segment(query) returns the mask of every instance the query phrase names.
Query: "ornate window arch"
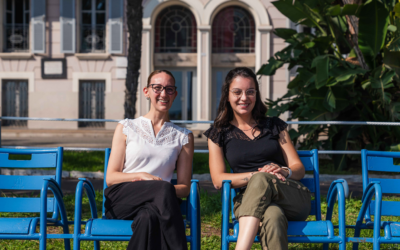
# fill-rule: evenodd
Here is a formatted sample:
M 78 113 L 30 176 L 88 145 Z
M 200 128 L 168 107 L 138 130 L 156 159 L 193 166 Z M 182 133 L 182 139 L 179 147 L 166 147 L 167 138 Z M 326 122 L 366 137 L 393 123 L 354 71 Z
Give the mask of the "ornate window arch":
M 253 16 L 248 11 L 241 7 L 237 6 L 230 6 L 221 10 L 215 17 L 212 24 L 212 48 L 213 53 L 255 53 L 255 22 Z
M 155 53 L 197 53 L 197 27 L 195 18 L 190 10 L 182 6 L 170 6 L 163 10 L 157 17 L 155 24 Z

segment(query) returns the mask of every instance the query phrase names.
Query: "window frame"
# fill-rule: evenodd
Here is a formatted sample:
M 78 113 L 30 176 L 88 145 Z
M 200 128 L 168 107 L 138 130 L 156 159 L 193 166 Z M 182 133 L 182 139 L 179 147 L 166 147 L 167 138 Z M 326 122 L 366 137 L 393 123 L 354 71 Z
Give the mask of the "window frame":
M 6 107 L 6 103 L 5 105 L 6 100 L 3 98 L 5 94 L 3 90 L 5 86 L 6 83 L 10 82 L 14 82 L 14 84 L 18 86 L 19 91 L 21 91 L 21 86 L 20 87 L 21 83 L 22 82 L 26 84 L 26 96 L 25 105 L 26 103 L 25 111 L 25 117 L 29 117 L 29 92 L 30 94 L 29 87 L 29 79 L 11 78 L 2 78 L 4 79 L 0 79 L 1 89 L 1 112 L 3 116 L 7 116 L 3 112 Z M 2 125 L 2 126 L 19 127 L 27 127 L 27 121 L 4 121 Z M 21 92 L 20 92 L 18 96 L 19 96 L 19 104 L 21 104 Z M 16 117 L 24 117 L 24 116 L 20 116 L 20 112 L 15 114 Z M 21 108 L 20 105 L 15 105 L 18 106 Z M 17 101 L 17 99 L 14 100 Z
M 0 12 L 3 16 L 0 21 L 0 45 L 1 53 L 25 53 L 30 52 L 31 40 L 31 32 L 30 28 L 31 20 L 31 6 L 32 4 L 30 0 L 22 0 L 23 16 L 23 23 L 18 25 L 22 25 L 24 32 L 27 31 L 26 44 L 27 42 L 26 48 L 24 49 L 7 48 L 7 43 L 6 41 L 7 37 L 6 33 L 7 31 L 6 26 L 11 25 L 14 35 L 15 24 L 16 26 L 15 19 L 15 10 L 16 0 L 10 0 L 12 5 L 12 9 L 10 12 L 7 8 L 7 0 L 2 1 L 1 0 L 0 8 Z M 11 12 L 12 17 L 11 18 L 12 24 L 7 23 L 7 14 Z M 30 15 L 29 16 L 28 20 L 26 20 L 26 14 Z M 26 5 L 27 1 L 29 5 L 27 10 Z
M 77 23 L 79 24 L 76 30 L 77 34 L 77 53 L 82 53 L 87 54 L 94 53 L 98 54 L 107 52 L 107 29 L 108 9 L 107 4 L 108 6 L 108 0 L 104 0 L 104 6 L 105 4 L 104 10 L 96 10 L 96 0 L 86 0 L 91 2 L 91 10 L 83 10 L 82 5 L 85 0 L 79 0 L 77 4 L 77 16 L 76 14 Z M 98 26 L 96 18 L 96 14 L 104 14 L 104 24 L 101 24 L 104 26 L 103 31 L 104 32 L 103 39 L 104 48 L 102 50 L 98 50 L 94 49 L 96 44 L 92 38 L 92 46 L 91 50 L 82 50 L 84 40 L 83 33 L 83 27 L 88 24 L 83 24 L 83 13 L 91 13 L 91 22 L 90 26 L 92 31 L 92 36 L 96 35 L 96 27 Z
M 197 53 L 198 49 L 198 41 L 197 43 L 198 36 L 197 32 L 198 26 L 196 19 L 192 11 L 188 8 L 184 6 L 178 5 L 171 5 L 162 10 L 157 16 L 155 20 L 154 35 L 154 53 Z M 181 17 L 180 24 L 184 21 L 188 22 L 187 26 L 181 25 L 179 31 L 175 31 L 175 43 L 179 39 L 177 34 L 179 33 L 182 28 L 186 29 L 185 46 L 178 45 L 178 44 L 174 47 L 170 47 L 166 46 L 168 28 L 166 24 L 162 21 L 173 22 L 169 20 L 177 16 Z M 186 15 L 187 16 L 183 16 L 182 13 Z M 173 23 L 177 23 L 176 21 Z M 164 42 L 164 44 L 160 43 Z
M 255 19 L 251 12 L 244 8 L 240 6 L 235 5 L 231 5 L 221 9 L 216 14 L 211 24 L 211 43 L 210 43 L 212 54 L 237 54 L 241 53 L 246 54 L 252 54 L 256 53 L 256 24 Z M 226 18 L 225 13 L 233 10 L 232 18 L 240 18 L 235 11 L 239 11 L 245 15 L 239 19 L 240 22 L 230 22 L 229 26 L 233 24 L 239 29 L 243 30 L 244 37 L 239 42 L 246 42 L 249 44 L 245 46 L 236 47 L 234 41 L 236 30 L 234 31 L 229 27 L 225 25 Z M 223 44 L 224 39 L 222 38 L 227 34 L 221 34 L 221 32 L 226 32 L 229 31 L 233 37 L 226 40 L 232 41 L 231 46 L 228 47 Z M 247 26 L 242 24 L 247 22 L 248 22 Z

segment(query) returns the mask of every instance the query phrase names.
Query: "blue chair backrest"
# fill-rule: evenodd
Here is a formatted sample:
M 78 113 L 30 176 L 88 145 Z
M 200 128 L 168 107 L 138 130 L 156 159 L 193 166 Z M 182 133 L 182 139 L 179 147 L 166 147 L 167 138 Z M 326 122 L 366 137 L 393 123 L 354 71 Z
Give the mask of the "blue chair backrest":
M 400 194 L 400 179 L 369 178 L 368 172 L 372 171 L 399 173 L 400 171 L 400 165 L 395 165 L 393 160 L 400 157 L 400 152 L 393 152 L 371 151 L 364 149 L 362 152 L 362 165 L 363 187 L 363 191 L 371 181 L 379 181 L 381 186 L 382 194 Z M 383 216 L 400 216 L 400 202 L 390 201 L 382 201 L 381 214 Z M 375 215 L 375 201 L 372 201 L 369 210 L 371 215 Z
M 314 215 L 316 218 L 316 220 L 321 220 L 321 206 L 320 195 L 319 172 L 318 151 L 319 150 L 315 149 L 310 151 L 297 151 L 298 154 L 307 172 L 312 172 L 313 176 L 312 178 L 304 178 L 300 181 L 314 194 L 314 200 L 312 200 L 310 215 Z M 240 190 L 241 189 L 231 189 L 231 206 L 233 209 L 233 199 Z M 235 218 L 232 208 L 232 218 Z
M 55 170 L 55 175 L 37 175 L 33 176 L 13 175 L 0 175 L 0 189 L 5 190 L 41 190 L 44 178 L 53 178 L 61 186 L 62 169 L 63 151 L 63 147 L 51 149 L 12 149 L 0 148 L 0 168 L 31 169 L 43 168 L 47 170 Z M 17 198 L 7 197 L 0 197 L 0 212 L 23 212 L 32 213 L 40 212 L 40 198 L 21 197 Z M 58 217 L 58 212 L 57 205 L 54 198 L 48 198 L 48 208 L 47 212 L 53 212 L 53 218 Z M 31 155 L 31 160 L 14 160 L 10 159 L 10 155 Z
M 104 219 L 106 218 L 105 213 L 105 209 L 104 205 L 105 201 L 104 190 L 108 187 L 106 181 L 106 174 L 111 150 L 110 148 L 106 148 L 105 153 L 104 174 L 103 191 L 103 195 L 102 214 L 102 218 Z M 187 207 L 188 203 L 185 201 L 183 201 L 180 206 L 182 215 L 186 215 L 187 213 Z M 171 183 L 175 185 L 176 184 L 176 180 L 172 178 Z
M 310 214 L 315 216 L 317 220 L 321 220 L 321 206 L 320 193 L 319 172 L 318 150 L 314 149 L 309 151 L 297 151 L 298 154 L 305 168 L 305 172 L 312 172 L 314 178 L 304 178 L 300 181 L 314 194 L 314 200 L 312 200 L 312 204 Z

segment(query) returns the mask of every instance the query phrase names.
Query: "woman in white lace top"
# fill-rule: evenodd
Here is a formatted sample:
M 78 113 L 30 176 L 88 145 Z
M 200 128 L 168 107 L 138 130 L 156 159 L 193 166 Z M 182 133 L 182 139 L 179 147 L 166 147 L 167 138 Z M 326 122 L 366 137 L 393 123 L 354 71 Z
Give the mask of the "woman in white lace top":
M 177 94 L 174 76 L 167 70 L 157 70 L 149 75 L 147 87 L 143 88 L 143 93 L 151 103 L 150 111 L 145 116 L 134 119 L 126 119 L 120 122 L 115 130 L 106 178 L 108 187 L 105 191 L 106 200 L 105 205 L 107 217 L 117 219 L 133 219 L 132 228 L 133 233 L 127 249 L 187 249 L 186 237 L 179 206 L 179 198 L 187 197 L 190 190 L 191 166 L 194 151 L 193 134 L 189 130 L 180 127 L 170 122 L 168 112 Z M 177 186 L 170 183 L 175 166 L 177 171 Z

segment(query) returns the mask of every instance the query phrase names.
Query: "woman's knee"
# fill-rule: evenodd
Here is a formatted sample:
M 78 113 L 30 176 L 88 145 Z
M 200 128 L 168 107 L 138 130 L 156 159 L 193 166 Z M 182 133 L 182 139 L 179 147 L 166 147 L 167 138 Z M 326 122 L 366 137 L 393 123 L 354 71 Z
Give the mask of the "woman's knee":
M 150 209 L 144 208 L 142 208 L 137 214 L 134 219 L 134 223 L 132 223 L 132 229 L 135 229 L 139 224 L 143 226 L 143 227 L 147 227 L 145 225 L 149 226 L 158 223 L 158 217 L 156 213 Z

